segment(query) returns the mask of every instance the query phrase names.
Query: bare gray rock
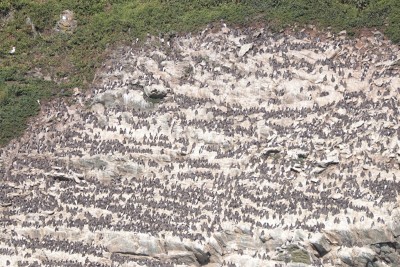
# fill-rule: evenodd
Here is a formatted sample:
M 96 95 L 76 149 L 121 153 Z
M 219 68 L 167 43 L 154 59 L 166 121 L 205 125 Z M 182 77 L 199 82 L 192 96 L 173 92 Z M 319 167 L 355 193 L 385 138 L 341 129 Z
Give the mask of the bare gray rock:
M 273 154 L 276 154 L 281 152 L 282 150 L 282 148 L 278 147 L 267 147 L 269 148 L 265 148 L 262 152 L 263 155 L 268 157 L 269 156 Z
M 144 87 L 144 91 L 147 96 L 147 97 L 155 99 L 161 99 L 165 97 L 167 95 L 168 91 L 164 86 L 156 85 L 149 85 L 151 86 L 146 86 Z
M 107 239 L 103 242 L 107 248 L 109 252 L 116 253 L 128 254 L 140 256 L 144 256 L 159 257 L 166 253 L 163 243 L 158 239 L 149 235 L 145 234 L 121 233 L 111 233 L 104 237 Z
M 332 249 L 328 239 L 326 238 L 324 234 L 320 233 L 316 233 L 318 234 L 314 234 L 310 240 L 310 242 L 314 247 L 317 251 L 319 253 L 320 257 L 322 257 L 332 250 L 330 249 Z
M 217 266 L 234 262 L 237 266 L 341 266 L 360 264 L 364 266 L 398 266 L 399 230 L 398 194 L 399 158 L 397 85 L 400 81 L 399 71 L 394 59 L 400 48 L 383 39 L 371 37 L 352 39 L 325 35 L 318 41 L 300 31 L 272 33 L 265 30 L 258 33 L 240 29 L 219 31 L 207 29 L 198 35 L 149 37 L 143 46 L 117 47 L 102 66 L 89 90 L 76 92 L 72 102 L 59 99 L 42 104 L 40 114 L 21 138 L 0 149 L 0 211 L 4 231 L 0 231 L 0 266 L 31 265 L 65 265 L 65 259 L 82 266 L 101 263 L 105 266 L 163 266 L 168 265 Z
M 368 264 L 372 264 L 373 263 L 376 256 L 376 253 L 371 249 L 363 247 L 364 248 L 357 247 L 353 247 L 355 248 L 344 248 L 338 252 L 340 259 L 345 263 L 350 266 L 361 267 L 368 266 Z
M 73 33 L 77 27 L 77 21 L 75 18 L 74 12 L 69 10 L 64 10 L 60 15 L 60 19 L 57 23 L 55 29 L 56 31 L 64 33 Z
M 239 58 L 240 57 L 243 57 L 251 48 L 252 50 L 253 44 L 254 43 L 250 43 L 242 45 L 238 53 Z

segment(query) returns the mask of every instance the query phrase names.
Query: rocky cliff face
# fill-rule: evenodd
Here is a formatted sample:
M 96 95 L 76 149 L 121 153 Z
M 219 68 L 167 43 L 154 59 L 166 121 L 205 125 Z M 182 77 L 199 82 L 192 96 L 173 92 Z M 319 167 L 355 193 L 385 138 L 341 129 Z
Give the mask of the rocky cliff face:
M 261 28 L 240 30 L 223 27 L 203 30 L 202 34 L 163 38 L 150 38 L 144 46 L 134 45 L 117 49 L 99 71 L 90 91 L 84 94 L 76 90 L 73 99 L 55 101 L 42 106 L 42 112 L 24 136 L 0 151 L 1 204 L 0 262 L 1 266 L 140 266 L 396 266 L 400 264 L 399 243 L 400 231 L 398 197 L 400 171 L 399 134 L 399 48 L 387 41 L 378 33 L 354 41 L 343 34 L 337 37 L 308 30 L 275 34 Z

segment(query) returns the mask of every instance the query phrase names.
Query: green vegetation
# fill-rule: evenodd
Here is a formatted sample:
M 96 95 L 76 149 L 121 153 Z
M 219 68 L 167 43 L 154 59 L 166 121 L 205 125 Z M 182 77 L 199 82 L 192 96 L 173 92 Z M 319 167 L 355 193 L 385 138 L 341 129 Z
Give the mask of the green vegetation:
M 310 256 L 309 256 L 308 252 L 302 249 L 294 247 L 289 247 L 288 250 L 290 253 L 291 257 L 290 257 L 292 262 L 298 263 L 311 264 Z
M 25 128 L 28 119 L 40 110 L 38 100 L 45 99 L 51 96 L 51 88 L 58 88 L 55 83 L 38 79 L 21 77 L 17 72 L 11 69 L 2 69 L 0 72 L 0 123 L 0 145 L 3 145 L 11 139 L 21 133 Z
M 292 244 L 287 247 L 285 251 L 281 252 L 278 256 L 278 260 L 287 263 L 291 262 L 296 263 L 312 264 L 311 263 L 310 257 L 308 253 L 308 252 L 301 248 L 296 245 Z
M 1 0 L 0 5 L 0 70 L 0 144 L 4 144 L 11 138 L 21 133 L 28 117 L 35 114 L 38 110 L 37 99 L 43 99 L 51 95 L 62 96 L 59 90 L 67 90 L 76 86 L 84 88 L 93 80 L 94 72 L 106 55 L 106 50 L 121 42 L 129 43 L 137 38 L 144 39 L 147 34 L 169 34 L 179 32 L 195 31 L 208 23 L 215 22 L 222 19 L 226 22 L 241 25 L 263 22 L 268 23 L 272 29 L 278 30 L 292 24 L 314 24 L 322 28 L 330 26 L 335 32 L 345 29 L 352 35 L 364 27 L 375 27 L 383 31 L 396 43 L 400 42 L 400 1 L 396 0 L 163 0 Z M 62 11 L 67 9 L 74 11 L 79 26 L 73 34 L 55 33 L 54 27 Z M 13 55 L 8 53 L 14 45 L 17 49 Z M 44 77 L 50 78 L 55 82 L 46 82 Z M 34 24 L 34 28 L 28 23 L 29 19 Z M 32 78 L 35 71 L 37 78 Z

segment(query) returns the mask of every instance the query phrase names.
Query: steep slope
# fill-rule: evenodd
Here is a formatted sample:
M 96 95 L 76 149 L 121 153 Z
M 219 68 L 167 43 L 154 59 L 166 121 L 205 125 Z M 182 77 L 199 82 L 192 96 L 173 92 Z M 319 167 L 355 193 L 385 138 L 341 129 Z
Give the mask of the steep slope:
M 398 236 L 400 232 L 398 223 L 399 155 L 399 48 L 383 38 L 379 32 L 356 40 L 348 39 L 343 32 L 339 37 L 308 30 L 273 34 L 263 28 L 231 29 L 223 27 L 204 30 L 201 34 L 172 37 L 168 39 L 150 38 L 144 46 L 121 47 L 105 62 L 89 92 L 84 94 L 77 90 L 70 101 L 56 100 L 42 107 L 41 113 L 23 137 L 1 150 L 1 221 L 4 229 L 1 234 L 1 265 L 22 266 L 64 266 L 68 263 L 78 266 L 161 266 L 177 264 L 202 265 L 272 266 L 276 263 L 283 264 L 338 266 L 381 266 L 400 263 Z

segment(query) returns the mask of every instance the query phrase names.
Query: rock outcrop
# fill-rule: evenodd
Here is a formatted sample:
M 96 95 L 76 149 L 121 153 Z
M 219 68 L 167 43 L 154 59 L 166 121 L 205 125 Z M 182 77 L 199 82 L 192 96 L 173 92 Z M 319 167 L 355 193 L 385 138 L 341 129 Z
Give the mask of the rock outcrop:
M 168 42 L 152 37 L 142 46 L 117 48 L 96 75 L 96 81 L 88 92 L 78 92 L 69 100 L 57 99 L 42 106 L 40 115 L 32 121 L 26 134 L 0 150 L 0 220 L 3 226 L 0 236 L 0 266 L 262 266 L 399 266 L 400 215 L 398 195 L 400 174 L 399 107 L 400 78 L 398 65 L 399 47 L 381 38 L 369 37 L 349 40 L 344 33 L 338 37 L 306 30 L 274 34 L 264 29 L 231 29 L 225 26 L 221 31 L 206 29 L 202 34 L 171 37 Z
M 69 10 L 64 10 L 60 15 L 60 20 L 58 21 L 57 22 L 55 29 L 56 31 L 64 33 L 73 33 L 77 27 L 77 21 L 75 18 L 74 12 Z
M 154 85 L 150 86 L 146 86 L 144 89 L 144 91 L 147 97 L 155 99 L 161 99 L 165 97 L 167 95 L 168 89 L 163 86 L 159 85 Z

